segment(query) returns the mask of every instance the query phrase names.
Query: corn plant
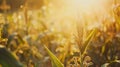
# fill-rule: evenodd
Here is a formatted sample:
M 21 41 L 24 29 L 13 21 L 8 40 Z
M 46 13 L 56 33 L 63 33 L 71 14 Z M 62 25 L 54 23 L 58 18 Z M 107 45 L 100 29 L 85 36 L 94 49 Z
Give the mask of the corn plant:
M 87 37 L 85 41 L 85 43 L 84 41 L 82 45 L 78 43 L 78 46 L 80 46 L 79 50 L 80 48 L 80 67 L 86 67 L 88 65 L 85 65 L 85 62 L 87 61 L 84 61 L 86 57 L 85 56 L 87 52 L 86 52 L 89 47 L 89 45 L 95 34 L 96 30 L 97 29 L 95 29 L 91 31 Z

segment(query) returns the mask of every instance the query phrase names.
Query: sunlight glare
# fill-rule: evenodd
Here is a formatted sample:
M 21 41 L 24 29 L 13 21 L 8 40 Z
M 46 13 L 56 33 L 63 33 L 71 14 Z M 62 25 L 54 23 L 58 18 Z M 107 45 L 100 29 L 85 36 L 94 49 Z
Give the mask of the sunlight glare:
M 53 5 L 52 10 L 53 8 L 52 12 L 53 10 L 53 14 L 49 15 L 50 22 L 57 22 L 53 24 L 56 26 L 54 27 L 58 27 L 59 24 L 62 28 L 61 29 L 63 32 L 63 29 L 67 29 L 67 31 L 72 31 L 73 29 L 73 32 L 76 27 L 74 25 L 78 22 L 81 24 L 79 25 L 87 23 L 89 25 L 96 25 L 96 22 L 100 22 L 99 20 L 103 19 L 104 17 L 109 15 L 109 10 L 111 7 L 110 3 L 109 2 L 113 0 L 58 0 L 60 1 L 56 0 L 52 0 L 54 1 L 50 3 L 54 4 Z M 89 27 L 93 27 L 95 26 L 91 26 Z M 108 4 L 109 6 L 109 7 L 107 6 Z M 100 18 L 97 18 L 98 17 Z

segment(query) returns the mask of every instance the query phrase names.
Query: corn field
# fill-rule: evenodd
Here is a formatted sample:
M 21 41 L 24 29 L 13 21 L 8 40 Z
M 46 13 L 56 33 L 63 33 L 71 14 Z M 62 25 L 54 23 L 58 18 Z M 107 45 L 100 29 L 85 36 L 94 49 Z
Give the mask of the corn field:
M 0 0 L 0 67 L 120 67 L 120 1 L 118 0 Z

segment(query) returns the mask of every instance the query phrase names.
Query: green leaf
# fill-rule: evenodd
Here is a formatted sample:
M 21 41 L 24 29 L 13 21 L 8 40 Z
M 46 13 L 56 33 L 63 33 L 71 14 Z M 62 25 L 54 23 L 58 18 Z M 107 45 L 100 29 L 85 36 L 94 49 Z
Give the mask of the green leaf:
M 117 22 L 120 26 L 120 20 L 118 16 L 115 16 Z
M 109 67 L 107 66 L 111 63 L 106 63 L 101 66 L 102 67 Z
M 82 50 L 81 54 L 84 55 L 85 54 L 87 49 L 88 49 L 89 44 L 93 38 L 96 32 L 96 29 L 95 29 L 91 31 L 87 37 L 84 43 L 83 42 L 83 46 L 81 50 Z
M 105 52 L 105 48 L 106 48 L 104 44 L 102 47 L 102 49 L 101 53 L 103 54 Z
M 0 48 L 0 65 L 2 65 L 2 67 L 23 67 L 23 65 L 19 62 L 18 62 L 14 56 L 6 49 L 4 48 Z
M 120 63 L 120 60 L 116 60 L 112 62 Z
M 49 55 L 52 62 L 52 67 L 64 67 L 62 63 L 60 61 L 49 49 L 44 45 L 44 46 L 46 50 Z
M 120 60 L 115 60 L 113 61 L 109 62 L 111 63 L 106 63 L 101 66 L 102 67 L 108 67 L 110 64 L 115 63 L 120 63 Z

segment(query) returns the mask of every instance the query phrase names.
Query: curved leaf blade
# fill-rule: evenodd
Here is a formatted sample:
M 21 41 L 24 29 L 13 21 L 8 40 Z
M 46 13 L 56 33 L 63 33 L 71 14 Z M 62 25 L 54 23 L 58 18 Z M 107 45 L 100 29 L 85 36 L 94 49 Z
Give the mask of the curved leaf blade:
M 49 55 L 52 62 L 52 66 L 55 67 L 64 67 L 62 63 L 60 61 L 49 49 L 44 45 L 44 47 Z

